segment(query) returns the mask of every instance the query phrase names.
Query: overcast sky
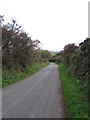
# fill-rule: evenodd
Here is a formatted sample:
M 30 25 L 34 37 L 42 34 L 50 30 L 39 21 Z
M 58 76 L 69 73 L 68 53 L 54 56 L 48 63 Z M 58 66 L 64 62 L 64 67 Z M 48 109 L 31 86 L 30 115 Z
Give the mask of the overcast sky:
M 42 48 L 54 51 L 59 51 L 63 49 L 66 44 L 71 43 L 77 43 L 77 44 L 84 41 L 88 36 L 88 0 L 0 0 L 0 14 L 6 16 L 7 21 L 9 21 L 10 18 L 13 18 L 17 20 L 19 24 L 23 26 L 25 31 L 31 36 L 32 36 L 32 39 L 36 39 L 40 40 L 42 44 Z

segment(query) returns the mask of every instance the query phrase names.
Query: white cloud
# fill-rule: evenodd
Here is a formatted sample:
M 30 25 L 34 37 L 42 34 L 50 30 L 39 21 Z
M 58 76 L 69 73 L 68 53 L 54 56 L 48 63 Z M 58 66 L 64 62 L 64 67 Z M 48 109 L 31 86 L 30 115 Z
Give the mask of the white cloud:
M 1 1 L 0 2 L 0 14 L 4 14 L 10 17 L 14 17 L 17 21 L 18 19 L 19 24 L 23 25 L 25 30 L 32 35 L 32 38 L 35 39 L 39 39 L 44 45 L 43 44 L 43 49 L 54 50 L 59 50 L 63 49 L 64 45 L 68 44 L 69 43 L 79 43 L 88 37 L 88 1 L 86 0 L 45 0 L 3 0 Z

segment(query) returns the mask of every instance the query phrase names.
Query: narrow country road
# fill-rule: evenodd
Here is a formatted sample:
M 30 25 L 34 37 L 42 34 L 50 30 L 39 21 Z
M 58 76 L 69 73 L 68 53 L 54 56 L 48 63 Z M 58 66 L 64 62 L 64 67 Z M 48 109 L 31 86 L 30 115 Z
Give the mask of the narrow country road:
M 59 76 L 58 67 L 55 63 L 50 63 L 50 65 L 43 69 L 38 72 L 37 73 L 22 80 L 21 81 L 7 87 L 2 90 L 2 112 L 3 118 L 64 118 L 66 117 L 65 110 L 64 102 L 63 97 L 62 91 L 61 84 Z

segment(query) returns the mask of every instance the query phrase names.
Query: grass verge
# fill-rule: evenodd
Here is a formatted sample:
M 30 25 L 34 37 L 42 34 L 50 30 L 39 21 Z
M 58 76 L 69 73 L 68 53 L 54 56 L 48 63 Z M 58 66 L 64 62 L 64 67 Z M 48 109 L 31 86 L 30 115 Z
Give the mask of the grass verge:
M 48 65 L 49 65 L 49 62 L 45 63 L 40 63 L 42 64 L 38 63 L 40 64 L 35 64 L 26 70 L 22 72 L 20 71 L 11 70 L 9 71 L 3 71 L 2 74 L 2 87 L 5 87 L 18 81 L 19 81 L 24 78 L 28 77 L 28 76 L 33 74 L 42 69 Z
M 85 98 L 83 93 L 80 89 L 80 83 L 76 82 L 79 80 L 77 80 L 73 77 L 70 77 L 67 72 L 67 70 L 63 64 L 59 64 L 58 67 L 59 65 L 60 76 L 62 83 L 63 90 L 64 94 L 67 113 L 67 114 L 69 118 L 73 118 L 73 120 L 76 118 L 86 118 L 87 120 L 88 116 L 88 102 L 86 98 Z

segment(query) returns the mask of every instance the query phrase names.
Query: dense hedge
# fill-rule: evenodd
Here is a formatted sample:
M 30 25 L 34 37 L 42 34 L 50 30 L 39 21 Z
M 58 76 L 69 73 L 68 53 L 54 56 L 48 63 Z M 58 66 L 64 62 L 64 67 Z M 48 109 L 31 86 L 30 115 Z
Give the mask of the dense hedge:
M 9 70 L 13 68 L 14 69 L 18 71 L 18 70 L 23 71 L 27 69 L 29 67 L 36 63 L 40 63 L 45 62 L 49 59 L 50 55 L 51 55 L 48 50 L 41 50 L 40 47 L 40 41 L 36 39 L 35 40 L 31 40 L 33 39 L 23 30 L 21 25 L 18 24 L 16 20 L 12 19 L 11 22 L 7 23 L 3 22 L 5 21 L 4 16 L 1 16 L 0 14 L 0 20 L 2 32 L 2 66 L 3 70 Z
M 64 64 L 68 70 L 68 73 L 69 75 L 74 77 L 78 79 L 76 80 L 80 80 L 77 82 L 80 82 L 81 86 L 81 91 L 82 89 L 85 93 L 87 97 L 88 86 L 89 70 L 90 58 L 89 60 L 90 55 L 89 53 L 90 49 L 89 51 L 90 47 L 90 38 L 87 38 L 87 39 L 80 43 L 79 46 L 76 45 L 72 43 L 73 44 L 69 44 L 64 47 L 64 50 L 61 51 L 55 56 L 54 57 L 58 63 L 64 63 Z

